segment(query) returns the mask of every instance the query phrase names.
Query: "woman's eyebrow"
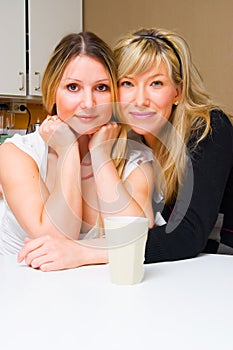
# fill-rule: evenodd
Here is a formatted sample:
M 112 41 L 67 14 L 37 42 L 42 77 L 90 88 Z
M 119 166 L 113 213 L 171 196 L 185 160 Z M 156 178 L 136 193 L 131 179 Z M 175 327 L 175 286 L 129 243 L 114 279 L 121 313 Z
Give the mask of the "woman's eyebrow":
M 147 77 L 150 79 L 151 79 L 161 76 L 166 76 L 166 74 L 162 73 L 158 73 L 154 74 L 150 76 Z M 132 75 L 126 75 L 120 78 L 119 79 L 119 80 L 126 79 L 133 79 L 136 77 Z
M 78 82 L 82 82 L 83 81 L 76 78 L 68 77 L 65 78 L 60 81 L 65 81 L 70 80 Z M 99 80 L 93 82 L 93 83 L 106 82 L 110 82 L 110 79 L 106 78 L 102 78 L 98 79 Z

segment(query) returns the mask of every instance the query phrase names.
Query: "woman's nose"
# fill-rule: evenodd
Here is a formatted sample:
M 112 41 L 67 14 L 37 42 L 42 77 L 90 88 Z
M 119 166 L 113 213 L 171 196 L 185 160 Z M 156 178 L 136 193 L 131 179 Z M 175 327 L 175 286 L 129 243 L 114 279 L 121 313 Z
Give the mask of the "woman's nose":
M 143 106 L 148 107 L 149 105 L 149 99 L 147 95 L 146 91 L 144 87 L 139 87 L 136 89 L 135 100 L 135 104 L 140 107 L 141 106 Z
M 92 91 L 86 90 L 88 91 L 83 91 L 82 98 L 82 100 L 80 104 L 82 109 L 86 109 L 91 108 L 94 106 L 95 106 L 96 102 L 95 104 L 95 99 L 94 95 Z

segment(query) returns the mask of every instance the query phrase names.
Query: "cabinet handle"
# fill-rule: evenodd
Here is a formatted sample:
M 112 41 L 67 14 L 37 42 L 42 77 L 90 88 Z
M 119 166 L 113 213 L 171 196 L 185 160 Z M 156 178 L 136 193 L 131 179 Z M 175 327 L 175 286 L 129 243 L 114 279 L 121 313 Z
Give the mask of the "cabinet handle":
M 40 91 L 40 87 L 41 89 L 40 84 L 40 72 L 34 72 L 35 75 L 38 76 L 38 85 L 33 89 L 36 91 Z
M 19 76 L 23 77 L 22 78 L 22 80 L 21 87 L 19 87 L 19 91 L 24 91 L 24 73 L 23 72 L 19 72 Z

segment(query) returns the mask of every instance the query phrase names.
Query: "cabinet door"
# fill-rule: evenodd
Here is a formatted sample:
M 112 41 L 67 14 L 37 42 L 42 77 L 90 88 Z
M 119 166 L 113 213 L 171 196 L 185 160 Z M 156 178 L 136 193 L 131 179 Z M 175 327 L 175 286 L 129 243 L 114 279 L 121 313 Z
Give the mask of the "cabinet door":
M 1 44 L 0 63 L 0 95 L 7 95 L 26 96 L 26 57 L 25 53 L 26 49 L 25 40 L 26 33 L 25 24 L 25 0 L 9 0 L 5 1 L 1 1 L 0 39 Z
M 44 70 L 48 62 L 50 56 L 55 47 L 64 35 L 74 32 L 80 32 L 82 29 L 82 0 L 39 0 L 28 0 L 29 6 L 29 84 L 29 95 L 41 96 L 41 81 Z

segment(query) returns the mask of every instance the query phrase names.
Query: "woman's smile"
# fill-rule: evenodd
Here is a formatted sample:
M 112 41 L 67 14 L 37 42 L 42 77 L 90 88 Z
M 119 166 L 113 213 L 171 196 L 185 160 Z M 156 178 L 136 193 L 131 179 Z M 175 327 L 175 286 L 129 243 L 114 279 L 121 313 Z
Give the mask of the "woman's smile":
M 86 123 L 90 122 L 97 121 L 95 120 L 99 117 L 96 115 L 86 115 L 80 114 L 82 115 L 76 115 L 72 116 L 75 118 L 79 118 L 78 119 L 83 122 L 88 122 Z
M 156 114 L 155 112 L 149 111 L 132 111 L 130 112 L 129 113 L 129 114 L 132 118 L 140 120 L 146 120 L 151 118 L 155 116 Z

